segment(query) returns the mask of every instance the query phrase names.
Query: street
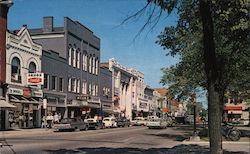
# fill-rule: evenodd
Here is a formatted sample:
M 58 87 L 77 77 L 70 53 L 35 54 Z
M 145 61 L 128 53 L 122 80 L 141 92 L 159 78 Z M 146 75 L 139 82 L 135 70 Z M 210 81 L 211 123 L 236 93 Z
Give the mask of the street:
M 149 129 L 146 127 L 131 127 L 93 130 L 72 132 L 55 132 L 51 129 L 28 129 L 17 131 L 5 131 L 1 132 L 1 139 L 5 138 L 7 143 L 11 146 L 4 146 L 0 148 L 0 152 L 4 154 L 21 153 L 19 154 L 48 153 L 84 153 L 88 154 L 105 153 L 130 153 L 128 154 L 140 153 L 208 153 L 208 144 L 204 142 L 200 142 L 199 144 L 186 141 L 183 142 L 191 133 L 190 129 L 184 129 L 187 128 L 183 126 L 173 127 L 169 127 L 166 129 Z M 229 142 L 224 144 L 224 148 L 228 151 L 242 151 L 249 152 L 249 142 L 237 142 L 233 143 Z

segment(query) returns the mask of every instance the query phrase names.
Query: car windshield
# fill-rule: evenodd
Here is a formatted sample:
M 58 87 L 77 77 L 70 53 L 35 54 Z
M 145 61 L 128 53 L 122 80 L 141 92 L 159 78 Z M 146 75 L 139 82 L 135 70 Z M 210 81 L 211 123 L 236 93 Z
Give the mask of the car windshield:
M 73 119 L 65 118 L 66 119 L 62 119 L 61 122 L 62 123 L 69 123 L 73 121 Z
M 158 118 L 153 118 L 155 119 L 151 119 L 148 121 L 160 121 L 162 119 Z

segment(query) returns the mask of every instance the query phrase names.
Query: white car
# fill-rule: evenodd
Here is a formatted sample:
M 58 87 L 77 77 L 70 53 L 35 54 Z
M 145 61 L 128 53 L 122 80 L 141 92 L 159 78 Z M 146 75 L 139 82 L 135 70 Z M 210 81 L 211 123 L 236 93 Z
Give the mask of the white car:
M 160 118 L 154 118 L 150 119 L 147 123 L 147 127 L 150 129 L 155 128 L 166 128 L 168 126 L 168 122 L 164 119 Z
M 131 124 L 137 126 L 146 126 L 147 124 L 147 119 L 143 117 L 135 117 L 135 119 L 131 121 Z
M 113 117 L 106 117 L 103 119 L 104 127 L 108 128 L 106 127 L 110 128 L 113 127 L 117 127 L 117 123 L 115 118 Z

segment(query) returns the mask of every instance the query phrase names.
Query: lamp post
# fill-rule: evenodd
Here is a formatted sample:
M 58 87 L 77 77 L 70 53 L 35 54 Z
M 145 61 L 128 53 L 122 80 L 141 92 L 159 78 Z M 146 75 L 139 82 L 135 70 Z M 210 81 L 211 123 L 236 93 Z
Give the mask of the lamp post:
M 194 118 L 194 132 L 193 132 L 195 136 L 196 134 L 196 96 L 194 93 L 191 97 L 191 99 L 193 104 Z

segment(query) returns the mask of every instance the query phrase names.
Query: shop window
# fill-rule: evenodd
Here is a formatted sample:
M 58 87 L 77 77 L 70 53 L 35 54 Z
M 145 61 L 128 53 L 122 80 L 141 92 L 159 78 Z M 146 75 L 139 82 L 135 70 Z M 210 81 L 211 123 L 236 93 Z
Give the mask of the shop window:
M 32 61 L 29 65 L 29 73 L 35 73 L 36 71 L 36 64 L 33 62 Z
M 21 68 L 20 59 L 16 57 L 15 56 L 12 60 L 11 65 L 11 81 L 14 82 L 21 83 Z

